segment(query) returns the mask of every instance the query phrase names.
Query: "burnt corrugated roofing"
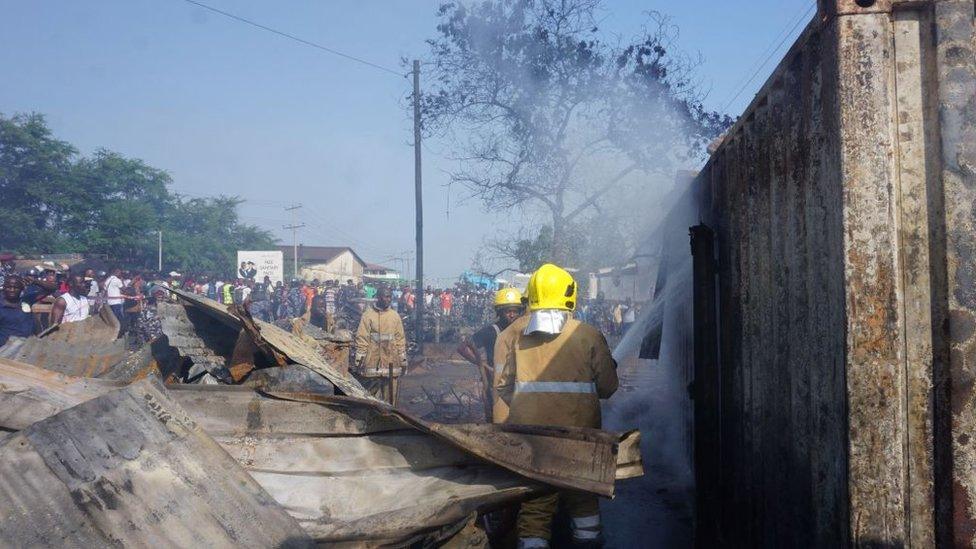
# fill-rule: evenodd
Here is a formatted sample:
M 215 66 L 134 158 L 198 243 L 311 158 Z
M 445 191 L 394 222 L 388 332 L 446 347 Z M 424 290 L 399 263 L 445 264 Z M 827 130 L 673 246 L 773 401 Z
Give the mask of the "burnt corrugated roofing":
M 127 352 L 125 341 L 118 338 L 119 324 L 112 311 L 105 306 L 99 314 L 78 322 L 64 323 L 43 334 L 43 337 L 33 336 L 24 340 L 22 344 L 9 343 L 0 350 L 0 357 L 24 362 L 62 373 L 85 377 L 111 377 L 114 366 L 126 358 Z
M 180 303 L 161 302 L 157 306 L 162 329 L 172 347 L 176 348 L 181 356 L 189 358 L 193 363 L 224 383 L 233 383 L 230 373 L 226 367 L 227 357 L 231 355 L 236 338 L 236 331 L 223 324 L 211 321 L 207 322 L 193 322 L 185 306 Z
M 291 361 L 306 367 L 324 377 L 344 394 L 367 399 L 375 400 L 355 378 L 330 363 L 312 346 L 297 336 L 283 330 L 275 325 L 258 320 L 252 320 L 257 330 L 256 337 L 261 341 L 255 341 L 260 345 L 267 345 Z M 241 327 L 244 323 L 224 306 L 207 298 L 178 289 L 169 289 L 185 303 L 193 306 L 195 310 L 208 316 L 211 320 L 224 325 Z M 232 345 L 236 340 L 230 339 Z
M 93 547 L 116 546 L 151 547 L 252 547 L 311 546 L 311 542 L 298 523 L 173 401 L 156 381 L 144 380 L 74 407 L 0 440 L 0 545 L 11 547 Z

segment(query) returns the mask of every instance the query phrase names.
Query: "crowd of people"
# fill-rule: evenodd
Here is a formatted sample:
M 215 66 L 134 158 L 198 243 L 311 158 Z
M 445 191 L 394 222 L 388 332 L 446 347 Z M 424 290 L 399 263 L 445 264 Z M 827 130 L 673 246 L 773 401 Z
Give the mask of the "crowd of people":
M 622 300 L 608 300 L 601 291 L 595 299 L 591 299 L 582 304 L 577 310 L 575 315 L 577 319 L 590 324 L 597 328 L 608 338 L 622 337 L 634 323 L 640 312 L 640 305 L 629 298 Z
M 351 278 L 342 283 L 338 280 L 307 280 L 273 281 L 266 275 L 259 281 L 254 278 L 235 278 L 226 281 L 218 277 L 203 275 L 192 275 L 177 283 L 179 288 L 208 298 L 223 304 L 245 305 L 252 316 L 267 322 L 304 318 L 312 324 L 328 331 L 339 329 L 355 329 L 367 304 L 375 300 L 380 285 L 361 282 L 355 283 Z M 407 314 L 412 311 L 415 301 L 410 287 L 396 288 L 392 308 Z
M 0 347 L 13 338 L 25 338 L 61 324 L 82 321 L 106 308 L 116 317 L 120 325 L 120 337 L 128 335 L 142 341 L 150 341 L 161 333 L 159 321 L 155 311 L 155 302 L 166 283 L 158 273 L 125 270 L 115 268 L 103 272 L 89 268 L 71 269 L 53 262 L 47 262 L 19 271 L 11 254 L 2 254 L 0 258 L 0 285 L 3 289 L 2 307 L 0 307 Z M 171 272 L 167 279 L 172 280 L 179 274 Z
M 158 294 L 165 286 L 177 288 L 226 304 L 245 305 L 254 317 L 268 322 L 304 318 L 308 323 L 330 332 L 337 329 L 356 330 L 363 313 L 375 300 L 379 288 L 389 289 L 390 309 L 402 318 L 410 341 L 416 340 L 412 321 L 405 321 L 415 313 L 417 296 L 412 286 L 385 282 L 293 279 L 273 282 L 268 276 L 260 277 L 243 265 L 233 278 L 201 274 L 159 273 L 151 271 L 115 268 L 104 271 L 73 269 L 48 261 L 18 273 L 12 254 L 0 254 L 0 284 L 3 288 L 3 302 L 0 308 L 0 346 L 10 337 L 27 337 L 57 324 L 82 320 L 106 307 L 117 317 L 121 326 L 120 334 L 142 342 L 150 341 L 161 333 L 155 305 Z M 494 290 L 458 281 L 454 286 L 443 288 L 425 287 L 422 298 L 425 305 L 424 335 L 425 339 L 455 340 L 493 320 Z M 608 337 L 622 336 L 634 321 L 640 308 L 630 300 L 612 301 L 601 295 L 580 304 L 573 316 L 596 327 Z

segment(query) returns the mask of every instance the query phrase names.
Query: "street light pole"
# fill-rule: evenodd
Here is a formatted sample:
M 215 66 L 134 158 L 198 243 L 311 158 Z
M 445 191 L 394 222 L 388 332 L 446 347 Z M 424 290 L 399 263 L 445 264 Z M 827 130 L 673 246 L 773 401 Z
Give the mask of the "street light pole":
M 162 269 L 162 231 L 161 229 L 157 231 L 158 233 L 158 262 L 157 271 L 161 273 Z

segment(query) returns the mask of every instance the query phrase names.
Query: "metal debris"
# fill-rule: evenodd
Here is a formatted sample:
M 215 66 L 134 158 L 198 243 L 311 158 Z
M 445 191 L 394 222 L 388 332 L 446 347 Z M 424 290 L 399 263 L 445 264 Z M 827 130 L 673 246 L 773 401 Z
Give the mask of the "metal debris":
M 173 380 L 174 363 L 206 364 L 205 374 L 232 384 L 209 385 L 176 383 L 165 387 L 154 378 L 129 385 L 123 381 L 75 376 L 16 361 L 0 359 L 0 430 L 13 431 L 0 445 L 0 545 L 86 545 L 116 542 L 138 545 L 273 545 L 317 543 L 361 546 L 433 544 L 484 537 L 470 526 L 477 514 L 558 488 L 586 491 L 612 498 L 616 479 L 642 475 L 638 433 L 617 434 L 588 429 L 476 424 L 444 425 L 423 421 L 366 395 L 359 384 L 321 355 L 315 337 L 287 332 L 234 309 L 176 291 L 182 302 L 161 306 L 167 335 L 113 366 L 95 372 L 133 378 L 162 370 Z M 235 376 L 235 364 L 250 366 L 241 384 Z M 459 407 L 472 405 L 455 392 Z M 334 396 L 334 388 L 356 396 Z
M 311 546 L 311 542 L 298 524 L 171 399 L 157 381 L 144 380 L 81 404 L 35 424 L 0 441 L 0 543 L 5 546 L 96 547 L 113 545 L 186 547 L 201 546 Z
M 615 479 L 641 475 L 639 441 L 633 432 L 622 436 L 593 430 L 496 425 L 440 425 L 423 422 L 376 401 L 344 397 L 288 393 L 268 394 L 237 386 L 176 384 L 164 393 L 204 432 L 215 440 L 319 543 L 403 544 L 418 537 L 439 535 L 471 515 L 559 487 L 590 491 L 612 497 Z M 117 392 L 118 383 L 46 373 L 29 365 L 6 362 L 0 364 L 0 427 L 13 431 L 66 407 Z M 114 419 L 108 417 L 91 428 L 115 427 Z M 41 403 L 25 408 L 25 402 Z
M 170 303 L 161 300 L 157 306 L 163 332 L 167 338 L 170 345 L 178 350 L 179 354 L 193 362 L 187 377 L 193 378 L 205 374 L 209 374 L 218 381 L 226 383 L 233 383 L 229 370 L 226 367 L 226 362 L 232 351 L 238 328 L 213 321 L 195 309 L 189 309 L 178 303 Z
M 113 390 L 124 387 L 125 383 L 116 381 L 76 377 L 6 359 L 0 358 L 0 431 L 15 431 L 26 428 L 32 424 L 78 404 L 85 402 Z
M 469 424 L 447 425 L 425 422 L 377 400 L 303 393 L 269 392 L 234 386 L 208 386 L 175 384 L 169 387 L 171 394 L 210 432 L 211 421 L 233 421 L 237 433 L 265 429 L 274 433 L 293 433 L 314 432 L 319 436 L 364 435 L 393 430 L 411 429 L 448 443 L 480 459 L 488 461 L 523 476 L 560 487 L 591 492 L 608 497 L 613 497 L 615 480 L 641 475 L 639 454 L 631 452 L 631 446 L 639 443 L 639 432 L 616 434 L 593 429 L 499 424 Z M 0 423 L 0 429 L 15 430 L 31 422 L 43 420 L 46 413 L 59 410 L 58 405 L 70 405 L 100 396 L 116 387 L 103 381 L 50 375 L 29 365 L 4 361 L 0 366 L 0 418 L 18 417 L 21 423 Z M 11 411 L 22 403 L 27 388 L 37 401 L 47 394 L 54 394 L 45 408 L 33 407 L 16 417 Z M 274 421 L 265 421 L 270 417 L 279 418 Z M 73 400 L 62 398 L 69 394 Z
M 99 314 L 79 322 L 66 323 L 50 328 L 38 336 L 33 336 L 24 340 L 21 344 L 6 345 L 0 349 L 0 357 L 32 364 L 50 370 L 72 375 L 86 377 L 111 377 L 112 367 L 122 361 L 127 355 L 125 342 L 118 338 L 119 323 L 109 308 L 103 308 Z
M 290 333 L 272 324 L 250 318 L 245 311 L 235 309 L 238 315 L 232 314 L 227 307 L 209 299 L 178 289 L 170 289 L 181 301 L 194 307 L 200 312 L 224 325 L 246 330 L 259 348 L 269 348 L 273 358 L 283 365 L 289 361 L 302 365 L 324 377 L 346 395 L 375 400 L 362 386 L 359 382 L 341 368 L 335 366 L 322 357 L 318 350 L 300 337 Z

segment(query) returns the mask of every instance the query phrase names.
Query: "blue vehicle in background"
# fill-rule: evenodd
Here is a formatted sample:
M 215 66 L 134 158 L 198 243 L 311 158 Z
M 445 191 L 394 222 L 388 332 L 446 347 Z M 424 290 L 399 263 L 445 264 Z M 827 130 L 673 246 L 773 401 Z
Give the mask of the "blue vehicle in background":
M 461 274 L 460 279 L 462 283 L 493 291 L 498 289 L 498 285 L 494 278 L 486 275 L 476 274 L 469 271 L 466 271 Z

